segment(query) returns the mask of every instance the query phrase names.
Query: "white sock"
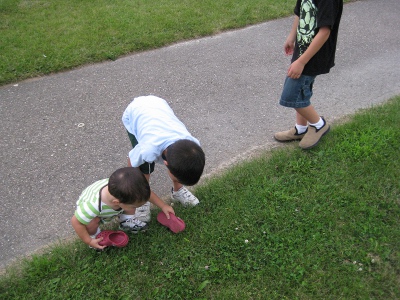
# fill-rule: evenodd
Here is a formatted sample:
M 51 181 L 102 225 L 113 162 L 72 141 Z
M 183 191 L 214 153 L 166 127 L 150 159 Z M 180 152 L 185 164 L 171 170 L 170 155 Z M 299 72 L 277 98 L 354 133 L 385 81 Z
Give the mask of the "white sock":
M 299 134 L 301 134 L 305 133 L 308 127 L 308 126 L 296 124 L 295 126 L 297 130 L 298 135 Z
M 323 119 L 321 117 L 318 122 L 313 124 L 314 123 L 310 123 L 310 125 L 318 129 L 319 129 L 324 126 L 325 123 Z
M 120 214 L 119 216 L 119 220 L 120 222 L 125 221 L 125 220 L 134 218 L 134 215 Z

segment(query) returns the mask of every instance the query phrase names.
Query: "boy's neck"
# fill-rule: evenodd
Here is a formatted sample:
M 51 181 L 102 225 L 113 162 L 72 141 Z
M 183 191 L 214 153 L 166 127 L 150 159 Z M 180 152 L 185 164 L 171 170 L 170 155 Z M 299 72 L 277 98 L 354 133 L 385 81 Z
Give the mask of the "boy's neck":
M 118 210 L 119 206 L 112 202 L 116 198 L 110 194 L 108 189 L 108 185 L 106 185 L 101 191 L 101 201 L 105 204 L 113 208 L 117 208 Z

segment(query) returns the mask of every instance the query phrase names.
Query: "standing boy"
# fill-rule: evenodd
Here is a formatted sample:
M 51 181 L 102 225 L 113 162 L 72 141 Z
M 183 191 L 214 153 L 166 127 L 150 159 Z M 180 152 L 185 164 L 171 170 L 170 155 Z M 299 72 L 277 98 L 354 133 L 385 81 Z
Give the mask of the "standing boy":
M 198 140 L 189 133 L 185 126 L 176 116 L 166 101 L 158 97 L 150 95 L 135 98 L 128 106 L 124 112 L 122 117 L 122 121 L 126 129 L 133 148 L 129 153 L 128 160 L 128 165 L 140 169 L 149 182 L 150 175 L 154 170 L 156 162 L 166 166 L 173 186 L 171 192 L 172 201 L 179 202 L 186 206 L 195 206 L 200 202 L 184 185 L 190 186 L 196 184 L 199 180 L 204 168 L 205 162 L 205 156 Z M 150 221 L 150 202 L 161 208 L 169 219 L 169 213 L 174 213 L 172 207 L 164 203 L 152 190 L 149 202 L 137 209 L 135 215 L 130 215 L 124 214 L 120 215 L 121 228 L 129 230 L 131 226 L 135 227 L 138 220 L 146 222 Z
M 329 132 L 330 127 L 323 117 L 320 117 L 310 102 L 314 80 L 317 75 L 328 73 L 334 64 L 338 32 L 343 6 L 343 0 L 298 0 L 294 10 L 295 16 L 291 31 L 285 42 L 284 47 L 286 55 L 293 55 L 290 66 L 288 70 L 280 102 L 282 106 L 294 108 L 296 111 L 296 123 L 295 127 L 287 131 L 279 132 L 274 135 L 275 139 L 280 142 L 295 140 L 301 140 L 299 146 L 303 149 L 309 149 L 317 145 L 323 135 Z

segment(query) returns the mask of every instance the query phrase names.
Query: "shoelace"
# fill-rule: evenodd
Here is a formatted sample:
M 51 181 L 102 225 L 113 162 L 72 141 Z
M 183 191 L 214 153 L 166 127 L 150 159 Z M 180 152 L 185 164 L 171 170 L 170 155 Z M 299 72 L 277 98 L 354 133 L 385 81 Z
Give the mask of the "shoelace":
M 188 191 L 190 190 L 184 189 L 181 195 L 187 200 L 191 201 L 194 200 L 194 196 Z
M 185 192 L 184 190 L 183 196 L 187 199 L 193 198 L 191 196 L 193 195 L 189 194 L 187 190 Z
M 131 218 L 126 220 L 122 222 L 121 223 L 121 224 L 126 223 L 128 223 L 142 227 L 146 224 L 145 223 L 137 219 L 136 219 Z

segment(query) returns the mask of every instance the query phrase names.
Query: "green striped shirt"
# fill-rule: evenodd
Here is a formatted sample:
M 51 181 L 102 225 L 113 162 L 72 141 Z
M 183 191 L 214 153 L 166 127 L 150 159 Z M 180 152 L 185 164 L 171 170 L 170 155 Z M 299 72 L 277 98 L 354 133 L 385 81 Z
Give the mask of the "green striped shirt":
M 77 202 L 76 201 L 77 207 L 75 212 L 75 216 L 79 222 L 85 225 L 89 224 L 91 220 L 98 216 L 99 217 L 107 219 L 119 214 L 122 211 L 116 211 L 109 206 L 101 202 L 101 197 L 100 193 L 103 187 L 105 187 L 108 183 L 109 179 L 107 178 L 96 182 L 87 187 L 81 194 Z M 101 208 L 99 212 L 99 202 L 101 203 Z

